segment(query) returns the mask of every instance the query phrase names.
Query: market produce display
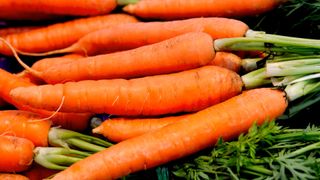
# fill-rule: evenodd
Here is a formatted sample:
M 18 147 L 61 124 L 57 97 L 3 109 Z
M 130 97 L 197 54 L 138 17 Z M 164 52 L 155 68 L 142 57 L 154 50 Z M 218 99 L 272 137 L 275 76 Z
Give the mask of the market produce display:
M 156 179 L 160 180 L 197 179 L 320 179 L 319 162 L 319 121 L 311 117 L 319 107 L 320 95 L 320 41 L 319 0 L 197 0 L 103 0 L 52 1 L 48 0 L 22 1 L 0 0 L 0 153 L 0 179 L 28 179 L 32 180 L 51 179 L 63 180 L 94 179 Z

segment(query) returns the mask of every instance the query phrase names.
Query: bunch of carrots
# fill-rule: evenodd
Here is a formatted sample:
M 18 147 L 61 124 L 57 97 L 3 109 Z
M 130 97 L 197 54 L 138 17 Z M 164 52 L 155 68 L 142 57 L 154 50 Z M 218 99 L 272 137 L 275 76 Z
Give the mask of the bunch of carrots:
M 266 121 L 276 119 L 286 111 L 289 103 L 285 91 L 260 85 L 251 90 L 247 90 L 248 85 L 242 76 L 245 57 L 265 59 L 282 54 L 289 56 L 308 56 L 320 54 L 320 40 L 306 39 L 267 34 L 251 30 L 249 26 L 237 18 L 258 15 L 280 6 L 286 0 L 261 0 L 257 1 L 221 0 L 210 1 L 206 0 L 191 1 L 173 0 L 115 0 L 66 2 L 42 0 L 29 1 L 0 0 L 0 20 L 11 21 L 22 20 L 32 22 L 55 21 L 46 25 L 9 27 L 0 29 L 0 54 L 17 61 L 24 70 L 15 74 L 0 68 L 0 100 L 12 105 L 15 110 L 0 110 L 0 153 L 6 158 L 0 162 L 0 178 L 41 179 L 49 177 L 53 179 L 117 179 L 136 172 L 152 168 L 195 153 L 214 145 L 219 138 L 230 140 L 245 132 L 255 123 L 261 124 Z M 92 127 L 88 124 L 99 114 L 108 114 L 110 118 Z M 41 169 L 46 172 L 36 176 L 32 169 Z M 37 61 L 25 63 L 30 56 Z M 319 87 L 312 89 L 312 93 L 318 93 Z M 249 76 L 251 82 L 260 79 Z

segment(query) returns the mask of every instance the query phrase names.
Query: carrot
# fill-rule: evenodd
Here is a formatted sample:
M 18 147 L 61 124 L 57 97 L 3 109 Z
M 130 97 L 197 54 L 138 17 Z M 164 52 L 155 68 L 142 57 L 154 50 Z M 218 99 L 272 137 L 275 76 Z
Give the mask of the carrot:
M 92 132 L 97 134 L 101 134 L 108 139 L 114 142 L 118 142 L 131 138 L 147 133 L 153 131 L 157 130 L 161 128 L 170 124 L 178 122 L 187 118 L 190 115 L 180 115 L 178 116 L 172 116 L 160 118 L 119 118 L 109 119 L 105 120 L 102 124 L 92 130 Z
M 16 74 L 15 75 L 20 78 L 33 84 L 36 85 L 44 84 L 45 82 L 41 79 L 35 76 L 34 76 L 26 70 L 24 70 Z
M 22 175 L 18 174 L 14 174 L 0 173 L 0 179 L 3 180 L 28 180 L 30 179 Z
M 11 9 L 13 8 L 11 8 L 6 10 L 2 9 L 1 8 L 0 15 L 0 20 L 19 21 L 25 20 L 32 21 L 36 22 L 37 21 L 51 20 L 62 19 L 62 16 L 49 14 L 40 13 L 32 12 L 28 12 L 20 11 L 18 12 Z M 4 1 L 6 0 L 2 0 L 1 2 Z M 1 7 L 1 3 L 0 5 Z
M 161 0 L 163 1 L 155 0 L 134 0 L 134 2 L 131 0 L 120 0 L 125 4 L 129 4 L 123 8 L 124 11 L 139 17 L 145 18 L 160 19 L 177 19 L 197 17 L 207 17 L 211 16 L 216 17 L 236 17 L 253 16 L 264 13 L 273 9 L 288 0 L 247 0 L 243 1 L 235 0 L 191 0 L 187 1 L 183 0 Z
M 199 68 L 170 74 L 151 76 L 127 80 L 123 79 L 99 80 L 89 80 L 77 82 L 68 82 L 64 84 L 34 86 L 28 87 L 19 87 L 12 90 L 10 94 L 14 100 L 36 108 L 43 108 L 49 110 L 55 110 L 61 105 L 61 101 L 64 96 L 64 102 L 60 110 L 63 112 L 81 112 L 104 113 L 119 115 L 157 115 L 181 112 L 190 112 L 197 111 L 225 100 L 241 92 L 242 86 L 242 82 L 238 74 L 227 69 L 215 66 L 206 66 Z
M 11 90 L 17 87 L 22 87 L 35 86 L 31 82 L 27 81 L 1 69 L 0 70 L 0 97 L 2 98 L 19 109 L 33 112 L 38 114 L 44 118 L 51 117 L 51 121 L 52 120 L 54 125 L 58 125 L 64 128 L 74 130 L 81 131 L 87 128 L 89 119 L 93 115 L 89 113 L 63 113 L 59 112 L 55 113 L 50 111 L 48 111 L 41 109 L 32 108 L 12 99 L 9 94 Z M 53 113 L 54 114 L 56 115 L 52 117 Z
M 67 63 L 72 62 L 79 59 L 84 57 L 83 56 L 79 54 L 68 54 L 60 57 L 56 57 L 46 58 L 39 60 L 32 65 L 32 68 L 38 71 L 42 71 L 51 67 L 54 66 L 58 65 L 61 66 L 65 64 L 69 64 Z
M 48 169 L 37 164 L 38 163 L 33 163 L 32 166 L 26 171 L 22 173 L 31 180 L 42 180 L 47 178 L 60 171 Z
M 208 64 L 213 65 L 214 65 L 226 68 L 236 72 L 239 72 L 241 67 L 241 63 L 242 61 L 240 57 L 232 53 L 226 52 L 217 52 L 215 58 Z
M 112 15 L 97 16 L 86 18 L 77 19 L 61 23 L 54 24 L 46 27 L 40 28 L 26 32 L 22 33 L 9 35 L 4 38 L 14 47 L 18 50 L 25 52 L 44 52 L 62 48 L 66 47 L 77 41 L 80 38 L 90 32 L 111 26 L 116 24 L 130 22 L 135 22 L 138 20 L 131 16 L 124 14 L 110 14 Z M 2 42 L 0 44 L 0 53 L 7 55 L 12 55 L 11 50 L 7 46 L 7 45 Z
M 212 39 L 203 33 L 197 32 L 199 33 L 189 33 L 166 40 L 162 42 L 141 47 L 136 49 L 92 57 L 80 58 L 84 56 L 76 54 L 67 55 L 62 57 L 48 58 L 43 59 L 33 64 L 32 69 L 38 71 L 40 75 L 46 82 L 51 84 L 62 83 L 69 81 L 75 81 L 93 79 L 127 78 L 129 78 L 150 75 L 163 74 L 178 71 L 190 69 L 209 64 L 226 68 L 236 72 L 239 72 L 241 65 L 241 59 L 235 54 L 224 52 L 217 52 L 215 56 L 212 47 Z M 30 77 L 35 84 L 39 84 L 40 79 L 30 73 L 26 73 L 25 76 Z M 201 52 L 197 50 L 199 47 L 203 47 Z M 209 62 L 211 56 L 215 57 Z M 184 60 L 188 58 L 188 62 Z M 117 72 L 113 70 L 117 68 Z M 93 74 L 90 72 L 96 72 Z
M 51 124 L 51 122 L 47 120 L 41 120 L 42 118 L 38 115 L 30 112 L 17 110 L 2 110 L 4 111 L 0 111 L 0 134 L 15 136 L 28 139 L 28 140 L 32 141 L 35 146 L 48 146 L 48 134 Z
M 19 26 L 17 27 L 9 27 L 0 29 L 0 37 L 3 37 L 10 34 L 14 34 L 24 32 L 26 32 L 37 28 L 41 28 L 37 26 Z
M 26 170 L 31 164 L 33 160 L 33 152 L 34 146 L 32 142 L 30 140 L 22 138 L 12 136 L 8 136 L 0 135 L 0 152 L 1 156 L 0 167 L 0 172 L 20 172 Z
M 151 168 L 189 155 L 214 145 L 221 136 L 225 140 L 229 140 L 246 131 L 256 122 L 260 124 L 267 120 L 270 120 L 279 116 L 285 111 L 287 104 L 283 92 L 266 88 L 261 88 L 247 91 L 241 94 L 228 100 L 198 112 L 179 122 L 171 124 L 160 129 L 140 136 L 123 141 L 75 163 L 65 170 L 55 175 L 51 180 L 78 179 L 116 179 L 134 172 Z M 93 171 L 96 173 L 87 173 Z M 98 172 L 93 170 L 99 169 Z
M 62 49 L 37 55 L 44 55 L 69 52 L 82 53 L 85 51 L 87 55 L 94 55 L 136 48 L 145 45 L 156 43 L 176 36 L 190 32 L 204 32 L 210 34 L 213 39 L 233 37 L 240 37 L 244 36 L 249 27 L 246 24 L 238 20 L 225 18 L 216 18 L 196 18 L 184 20 L 157 22 L 149 22 L 127 23 L 117 25 L 88 33 L 78 41 L 69 47 Z
M 35 71 L 35 74 L 31 69 L 30 72 L 41 78 L 46 82 L 52 84 L 63 83 L 69 81 L 94 80 L 118 78 L 134 78 L 146 76 L 171 73 L 192 69 L 206 65 L 214 58 L 215 52 L 213 49 L 213 40 L 208 34 L 200 32 L 192 32 L 157 43 L 130 50 L 90 57 L 73 60 L 69 63 L 64 63 L 61 65 L 52 66 L 42 71 Z
M 46 0 L 32 0 L 34 1 L 26 0 L 18 0 L 20 1 L 12 0 L 0 0 L 0 8 L 5 11 L 23 12 L 51 14 L 65 15 L 86 16 L 91 15 L 89 16 L 97 15 L 106 14 L 112 11 L 117 5 L 116 0 L 89 0 L 91 1 L 86 0 L 68 1 Z
M 37 71 L 45 71 L 45 70 L 57 65 L 61 67 L 62 66 L 65 64 L 68 64 L 69 62 L 73 62 L 77 60 L 78 59 L 84 57 L 79 54 L 69 54 L 59 57 L 54 57 L 46 58 L 36 61 L 31 67 Z M 17 74 L 17 76 L 31 82 L 31 83 L 39 85 L 45 83 L 42 79 L 35 76 L 31 73 L 26 70 L 23 71 Z

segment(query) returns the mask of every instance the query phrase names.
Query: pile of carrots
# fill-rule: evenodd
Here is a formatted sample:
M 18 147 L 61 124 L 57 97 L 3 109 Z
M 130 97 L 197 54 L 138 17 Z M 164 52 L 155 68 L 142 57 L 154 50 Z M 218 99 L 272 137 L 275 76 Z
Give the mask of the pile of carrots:
M 73 1 L 15 0 L 0 0 L 0 20 L 9 21 L 20 20 L 37 22 L 56 20 L 54 24 L 22 27 L 11 27 L 0 29 L 0 54 L 16 58 L 25 70 L 14 74 L 0 68 L 0 99 L 14 106 L 16 110 L 0 110 L 0 178 L 9 179 L 13 176 L 22 179 L 42 179 L 50 176 L 54 179 L 116 179 L 138 171 L 149 169 L 192 154 L 214 145 L 220 137 L 229 140 L 248 130 L 252 124 L 274 119 L 283 114 L 288 104 L 283 91 L 266 88 L 259 88 L 244 91 L 241 75 L 241 59 L 247 56 L 262 56 L 262 52 L 216 52 L 214 48 L 214 40 L 224 38 L 244 37 L 249 28 L 245 23 L 237 19 L 241 17 L 257 15 L 271 10 L 286 1 L 280 0 L 241 1 L 237 0 L 164 0 L 130 0 Z M 33 160 L 34 147 L 48 147 L 48 132 L 51 127 L 58 127 L 94 135 L 101 134 L 115 145 L 81 160 L 62 171 L 51 171 L 37 165 Z M 96 115 L 101 113 L 109 114 L 110 118 L 97 127 L 93 128 L 89 127 L 90 119 Z M 30 56 L 36 57 L 37 61 L 30 66 L 24 62 Z M 30 172 L 34 169 L 40 169 L 38 177 Z

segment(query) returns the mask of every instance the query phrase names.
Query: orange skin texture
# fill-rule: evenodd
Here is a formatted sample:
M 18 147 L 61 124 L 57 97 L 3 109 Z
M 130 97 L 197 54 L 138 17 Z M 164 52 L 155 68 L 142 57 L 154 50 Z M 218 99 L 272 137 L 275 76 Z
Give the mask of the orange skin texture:
M 13 8 L 15 12 L 22 13 L 22 12 L 27 13 L 39 13 L 48 14 L 67 15 L 86 16 L 90 15 L 92 16 L 97 15 L 106 14 L 113 10 L 117 5 L 115 0 L 89 0 L 91 1 L 83 0 L 64 1 L 58 0 L 32 0 L 34 1 L 26 0 L 18 0 L 20 1 L 12 0 L 0 0 L 0 8 L 4 10 L 9 9 L 11 12 Z
M 10 94 L 14 100 L 35 108 L 43 108 L 49 110 L 55 110 L 61 103 L 62 98 L 64 97 L 64 102 L 60 112 L 81 112 L 106 113 L 116 115 L 130 115 L 134 116 L 143 115 L 152 115 L 173 114 L 179 112 L 195 112 L 217 103 L 221 102 L 240 93 L 243 85 L 240 76 L 236 73 L 227 69 L 215 66 L 204 66 L 200 68 L 170 74 L 150 76 L 133 79 L 87 80 L 76 82 L 68 82 L 63 84 L 35 86 L 29 87 L 19 87 L 12 90 Z
M 80 58 L 84 57 L 83 56 L 79 54 L 68 54 L 63 56 L 57 57 L 53 57 L 41 59 L 35 62 L 31 67 L 37 71 L 44 71 L 49 68 L 56 65 L 61 66 L 70 62 L 73 62 Z M 38 85 L 45 84 L 45 82 L 41 79 L 40 78 L 33 75 L 26 70 L 23 71 L 15 75 L 26 80 L 34 84 Z
M 239 72 L 241 68 L 241 63 L 242 59 L 238 56 L 232 53 L 226 52 L 217 52 L 214 58 L 209 64 L 212 65 L 223 67 L 231 70 L 237 72 Z
M 29 178 L 19 174 L 14 174 L 4 173 L 0 173 L 0 179 L 3 180 L 30 180 Z
M 8 35 L 4 37 L 13 47 L 21 51 L 26 52 L 34 53 L 39 52 L 45 52 L 63 48 L 67 47 L 74 43 L 79 39 L 88 33 L 94 31 L 115 25 L 120 23 L 137 22 L 136 18 L 132 16 L 124 14 L 110 14 L 112 15 L 96 16 L 85 18 L 81 18 L 65 22 L 53 24 L 46 27 L 36 29 L 21 33 Z M 11 51 L 4 42 L 0 42 L 0 53 L 7 55 L 12 55 Z
M 260 14 L 269 11 L 273 9 L 282 3 L 286 2 L 288 0 L 187 0 L 189 1 L 181 0 L 163 0 L 159 1 L 155 0 L 139 0 L 137 3 L 128 5 L 123 8 L 124 11 L 139 17 L 145 18 L 158 19 L 163 19 L 167 20 L 188 18 L 199 17 L 237 17 L 252 16 Z
M 65 64 L 69 64 L 67 63 L 72 62 L 79 60 L 77 59 L 83 58 L 83 56 L 79 54 L 68 54 L 63 56 L 57 57 L 46 58 L 36 61 L 32 66 L 32 68 L 38 71 L 43 71 L 53 66 L 59 65 L 61 66 Z
M 101 134 L 109 140 L 115 142 L 120 142 L 124 140 L 132 138 L 149 132 L 157 130 L 161 128 L 170 124 L 178 122 L 188 117 L 190 115 L 181 115 L 177 116 L 172 116 L 160 118 L 119 118 L 109 119 L 105 120 L 102 124 L 92 130 L 93 133 Z
M 0 172 L 20 172 L 26 170 L 31 164 L 33 160 L 33 152 L 34 146 L 32 142 L 30 140 L 22 138 L 11 136 L 7 136 L 1 135 L 0 138 L 0 152 L 1 156 L 0 167 Z
M 47 120 L 39 120 L 42 118 L 36 114 L 30 112 L 17 110 L 3 110 L 5 111 L 0 111 L 0 134 L 4 134 L 28 139 L 33 142 L 34 146 L 48 146 L 48 133 L 51 126 L 51 122 Z
M 26 32 L 37 28 L 41 28 L 40 27 L 34 26 L 23 26 L 19 27 L 13 27 L 1 28 L 0 31 L 0 37 L 1 37 L 11 34 L 15 34 L 23 32 Z
M 227 141 L 247 131 L 255 122 L 259 124 L 279 116 L 284 112 L 287 106 L 287 102 L 283 92 L 266 88 L 249 90 L 237 96 L 198 112 L 179 122 L 168 125 L 158 130 L 133 138 L 123 141 L 111 147 L 90 156 L 72 165 L 54 176 L 52 180 L 77 179 L 89 180 L 96 179 L 116 179 L 122 177 L 131 173 L 147 169 L 187 156 L 214 145 L 220 137 Z M 87 173 L 93 171 L 96 173 Z M 98 172 L 93 170 L 99 169 Z
M 95 55 L 136 48 L 141 46 L 155 43 L 180 35 L 191 32 L 204 32 L 209 34 L 213 39 L 233 37 L 243 37 L 248 29 L 248 26 L 239 20 L 224 18 L 209 17 L 211 18 L 194 18 L 190 19 L 173 21 L 151 22 L 125 23 L 106 28 L 89 33 L 74 44 L 64 50 L 60 50 L 63 52 L 72 52 L 83 53 L 84 49 L 88 55 Z
M 0 97 L 2 98 L 9 103 L 22 110 L 34 112 L 43 118 L 46 118 L 50 116 L 55 112 L 51 111 L 47 111 L 40 108 L 33 108 L 17 101 L 13 100 L 9 94 L 11 90 L 17 87 L 26 87 L 33 86 L 35 85 L 28 80 L 21 78 L 2 69 L 0 69 Z M 88 113 L 64 113 L 58 112 L 57 114 L 50 119 L 53 123 L 54 125 L 58 125 L 64 128 L 72 130 L 81 131 L 87 128 L 88 124 L 88 122 L 92 114 Z
M 135 49 L 108 54 L 95 56 L 73 60 L 69 63 L 64 63 L 61 65 L 52 66 L 40 72 L 43 80 L 50 84 L 64 83 L 70 81 L 92 80 L 122 78 L 127 79 L 147 76 L 172 73 L 197 68 L 206 65 L 214 58 L 215 52 L 213 49 L 213 41 L 209 34 L 199 32 L 192 32 L 178 36 L 153 44 L 140 47 Z

